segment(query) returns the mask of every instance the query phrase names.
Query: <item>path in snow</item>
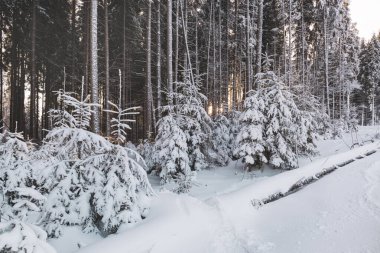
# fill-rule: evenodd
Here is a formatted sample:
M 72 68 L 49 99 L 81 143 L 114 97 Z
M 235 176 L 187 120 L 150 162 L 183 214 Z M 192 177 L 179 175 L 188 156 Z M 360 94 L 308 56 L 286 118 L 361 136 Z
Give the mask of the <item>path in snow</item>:
M 190 196 L 178 195 L 167 192 L 160 193 L 158 198 L 153 201 L 151 214 L 143 222 L 81 250 L 80 253 L 123 252 L 152 252 L 156 253 L 187 252 L 214 252 L 218 253 L 263 252 L 367 252 L 380 253 L 380 222 L 379 218 L 380 202 L 379 190 L 380 184 L 380 151 L 373 155 L 357 161 L 342 168 L 296 193 L 257 209 L 250 205 L 249 201 L 255 191 L 255 187 L 249 187 L 210 199 L 205 202 Z M 271 190 L 276 189 L 276 183 L 289 182 L 311 169 L 320 165 L 322 161 L 316 161 L 305 169 L 290 171 L 256 183 Z M 349 153 L 333 156 L 326 160 L 339 160 L 355 152 L 350 150 Z M 358 149 L 361 154 L 365 148 L 371 149 L 379 144 L 372 144 Z
M 344 252 L 361 253 L 380 253 L 380 152 L 351 164 L 314 183 L 297 193 L 262 207 L 239 228 L 242 235 L 249 227 L 251 237 L 246 233 L 246 240 L 257 246 L 257 252 L 307 252 L 311 253 L 315 252 L 334 253 Z M 260 245 L 269 245 L 269 247 L 260 247 Z M 252 238 L 258 241 L 253 243 Z

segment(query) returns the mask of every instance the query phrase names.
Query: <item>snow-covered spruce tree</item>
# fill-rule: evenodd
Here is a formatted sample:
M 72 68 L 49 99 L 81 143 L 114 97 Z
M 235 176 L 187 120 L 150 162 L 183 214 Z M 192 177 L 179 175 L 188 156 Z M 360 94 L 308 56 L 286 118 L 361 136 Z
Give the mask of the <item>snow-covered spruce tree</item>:
M 144 160 L 146 164 L 148 170 L 148 174 L 151 169 L 153 169 L 154 165 L 154 161 L 153 159 L 155 150 L 154 149 L 154 143 L 150 142 L 151 141 L 144 139 L 146 140 L 141 140 L 139 145 L 137 146 L 136 150 L 138 153 Z
M 126 143 L 127 130 L 132 130 L 128 123 L 136 121 L 128 118 L 128 116 L 140 114 L 136 110 L 140 109 L 140 107 L 135 107 L 124 109 L 122 107 L 122 82 L 121 80 L 122 76 L 120 68 L 119 70 L 119 104 L 117 105 L 111 102 L 112 101 L 107 101 L 108 103 L 113 109 L 109 110 L 103 110 L 116 116 L 111 119 L 111 134 L 117 144 L 121 145 Z
M 57 100 L 59 107 L 59 109 L 50 109 L 48 113 L 49 113 L 49 117 L 52 121 L 54 127 L 75 127 L 76 123 L 74 118 L 67 110 L 65 98 L 67 94 L 66 93 L 63 89 L 61 89 L 58 91 L 52 92 L 57 96 Z
M 191 170 L 197 171 L 206 168 L 208 165 L 208 156 L 207 152 L 210 138 L 212 131 L 213 124 L 212 120 L 205 110 L 204 105 L 207 99 L 200 91 L 200 78 L 192 78 L 191 70 L 185 70 L 183 73 L 183 82 L 176 82 L 176 92 L 173 93 L 174 104 L 172 109 L 174 114 L 184 116 L 186 117 L 186 122 L 179 122 L 179 125 L 186 135 Z M 183 121 L 184 117 L 179 117 L 179 121 Z
M 214 120 L 214 124 L 212 136 L 210 143 L 209 156 L 213 163 L 219 166 L 225 166 L 228 164 L 230 151 L 229 147 L 230 139 L 230 123 L 227 117 L 223 115 L 217 115 Z
M 260 166 L 268 161 L 265 154 L 266 143 L 264 138 L 266 123 L 266 114 L 265 110 L 267 105 L 263 95 L 262 90 L 257 91 L 250 91 L 244 102 L 244 111 L 240 115 L 239 122 L 241 127 L 235 140 L 235 145 L 236 147 L 233 152 L 233 156 L 238 159 L 243 158 L 243 161 L 249 169 L 256 165 Z
M 34 222 L 31 218 L 39 218 L 40 214 L 43 210 L 44 205 L 46 198 L 38 191 L 31 187 L 19 187 L 12 189 L 12 198 L 7 197 L 7 195 L 3 196 L 4 201 L 0 206 L 2 213 L 3 218 L 7 220 L 14 220 L 14 219 L 26 222 Z
M 0 253 L 56 253 L 55 249 L 46 242 L 47 236 L 46 232 L 38 227 L 33 225 L 29 225 L 23 222 L 16 220 L 12 220 L 12 221 L 0 223 Z
M 179 186 L 177 191 L 187 192 L 191 186 L 190 181 L 194 175 L 191 170 L 187 143 L 187 137 L 183 130 L 181 129 L 180 124 L 184 124 L 186 118 L 185 116 L 181 122 L 181 116 L 171 113 L 161 118 L 158 122 L 157 135 L 154 147 L 154 154 L 153 161 L 155 165 L 155 168 L 159 173 L 162 183 L 167 183 L 174 180 Z
M 179 186 L 178 192 L 186 191 L 190 188 L 191 182 L 196 175 L 190 171 L 198 171 L 208 166 L 208 148 L 213 122 L 204 109 L 204 104 L 206 98 L 199 90 L 199 85 L 192 77 L 191 69 L 183 72 L 183 82 L 176 82 L 176 91 L 167 95 L 173 103 L 166 106 L 162 106 L 159 110 L 164 117 L 157 123 L 157 131 L 156 142 L 154 148 L 156 155 L 154 159 L 155 167 L 159 173 L 163 183 L 171 181 L 175 181 Z
M 47 189 L 50 193 L 48 197 L 45 222 L 47 230 L 50 236 L 60 236 L 60 225 L 81 225 L 85 231 L 99 230 L 104 235 L 115 232 L 122 223 L 135 222 L 145 217 L 148 206 L 147 199 L 153 194 L 144 169 L 137 160 L 132 158 L 125 148 L 118 145 L 113 145 L 104 138 L 100 136 L 82 129 L 72 128 L 58 128 L 51 131 L 47 136 L 41 151 L 46 157 L 54 157 L 58 160 L 47 169 L 51 172 L 45 175 Z M 139 155 L 135 151 L 135 156 Z
M 141 107 L 135 107 L 124 109 L 117 105 L 112 103 L 112 102 L 108 101 L 108 103 L 115 109 L 107 111 L 117 116 L 111 119 L 111 129 L 112 129 L 111 133 L 112 137 L 116 140 L 116 143 L 120 145 L 125 144 L 126 140 L 127 132 L 127 130 L 131 130 L 131 128 L 128 123 L 131 122 L 135 122 L 135 120 L 127 118 L 127 116 L 132 115 L 136 115 L 140 113 L 135 111 Z
M 88 186 L 90 193 L 90 203 L 92 220 L 101 233 L 105 235 L 116 232 L 119 226 L 124 223 L 135 223 L 146 217 L 149 206 L 149 198 L 154 194 L 152 190 L 145 171 L 139 163 L 130 157 L 126 149 L 118 145 L 113 145 L 111 151 L 101 155 L 97 155 L 90 157 L 75 166 L 83 170 L 84 178 Z M 99 171 L 100 173 L 94 172 L 94 169 Z
M 293 168 L 297 166 L 297 155 L 307 154 L 313 151 L 315 147 L 314 142 L 315 139 L 311 132 L 313 128 L 313 122 L 310 116 L 299 110 L 294 101 L 294 95 L 286 88 L 275 74 L 270 71 L 266 72 L 257 74 L 256 86 L 258 87 L 258 91 L 250 91 L 245 101 L 245 109 L 240 118 L 241 128 L 236 141 L 237 147 L 234 152 L 235 158 L 244 158 L 244 162 L 250 167 L 255 164 L 268 163 L 278 168 Z
M 239 118 L 240 118 L 241 113 L 242 112 L 233 110 L 229 112 L 228 111 L 227 118 L 230 123 L 229 128 L 230 132 L 229 137 L 230 140 L 228 144 L 229 153 L 229 157 L 234 158 L 233 153 L 236 147 L 236 141 L 235 141 L 239 132 L 240 128 Z
M 6 132 L 0 135 L 0 231 L 0 252 L 8 253 L 17 252 L 38 253 L 51 253 L 56 251 L 46 243 L 46 233 L 39 228 L 33 225 L 27 224 L 27 222 L 35 222 L 42 210 L 45 199 L 34 187 L 34 176 L 35 172 L 31 155 L 32 145 L 24 141 L 21 133 L 14 133 Z
M 306 120 L 303 118 L 301 113 L 294 102 L 292 93 L 290 93 L 276 77 L 273 72 L 267 72 L 268 76 L 266 78 L 272 78 L 273 84 L 264 89 L 266 90 L 266 100 L 268 104 L 266 118 L 267 116 L 267 124 L 265 129 L 266 143 L 266 149 L 268 153 L 268 157 L 269 163 L 278 168 L 295 168 L 298 164 L 297 156 L 299 153 L 298 151 L 304 143 L 304 141 L 299 139 L 300 135 L 298 134 L 298 130 Z
M 297 123 L 299 127 L 297 131 L 299 140 L 302 143 L 297 150 L 299 154 L 308 156 L 309 155 L 316 155 L 316 141 L 320 136 L 324 136 L 329 130 L 331 126 L 329 117 L 323 109 L 323 107 L 316 97 L 311 94 L 304 86 L 295 86 L 292 90 L 294 93 L 294 100 L 297 106 L 300 111 L 302 117 L 297 118 L 301 122 Z
M 17 193 L 16 189 L 19 188 L 29 187 L 33 185 L 33 168 L 31 154 L 33 148 L 32 144 L 25 142 L 21 133 L 12 133 L 7 131 L 0 135 L 0 191 L 4 196 L 6 204 L 12 206 L 16 203 L 11 203 L 17 197 Z
M 93 112 L 93 108 L 101 106 L 99 105 L 90 103 L 91 97 L 89 94 L 85 99 L 82 92 L 81 96 L 79 100 L 74 97 L 75 93 L 68 93 L 62 90 L 56 92 L 59 106 L 59 109 L 53 109 L 49 111 L 49 116 L 53 122 L 53 126 L 58 127 L 66 127 L 86 129 L 90 127 L 91 116 Z

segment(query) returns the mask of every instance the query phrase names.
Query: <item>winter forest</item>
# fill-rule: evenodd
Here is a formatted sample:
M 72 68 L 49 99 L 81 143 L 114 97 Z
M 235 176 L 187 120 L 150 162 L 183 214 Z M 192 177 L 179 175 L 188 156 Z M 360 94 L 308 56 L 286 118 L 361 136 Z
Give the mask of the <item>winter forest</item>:
M 380 252 L 380 110 L 380 32 L 365 40 L 360 38 L 356 23 L 351 19 L 351 0 L 0 0 L 0 253 L 134 252 Z M 359 203 L 355 208 L 348 203 Z

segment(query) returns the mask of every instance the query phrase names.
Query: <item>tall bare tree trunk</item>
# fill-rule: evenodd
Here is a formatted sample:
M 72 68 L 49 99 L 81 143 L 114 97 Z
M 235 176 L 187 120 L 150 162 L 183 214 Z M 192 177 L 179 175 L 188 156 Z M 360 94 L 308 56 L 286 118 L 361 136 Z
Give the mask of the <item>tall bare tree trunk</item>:
M 224 85 L 223 79 L 222 68 L 223 64 L 222 57 L 222 17 L 221 19 L 222 5 L 221 0 L 219 0 L 218 17 L 218 55 L 219 57 L 218 62 L 219 72 L 219 76 L 218 81 L 219 79 L 218 99 L 218 108 L 219 112 L 222 112 L 223 110 L 223 83 Z
M 212 115 L 214 115 L 214 117 L 217 113 L 217 96 L 216 81 L 217 83 L 216 76 L 216 34 L 215 13 L 215 9 L 211 14 L 213 22 L 213 30 L 212 34 L 213 46 L 213 81 L 212 100 Z
M 105 26 L 105 33 L 104 37 L 105 41 L 104 40 L 105 54 L 105 90 L 104 94 L 105 98 L 105 106 L 106 112 L 105 122 L 106 136 L 110 136 L 111 131 L 110 128 L 110 121 L 109 104 L 108 102 L 110 99 L 109 74 L 109 30 L 108 9 L 108 0 L 104 0 L 104 6 Z
M 3 51 L 2 53 L 3 45 L 3 31 L 2 33 L 3 27 L 3 13 L 4 12 L 0 11 L 0 133 L 2 132 L 2 128 L 4 124 L 3 119 L 3 66 Z
M 91 78 L 92 92 L 91 96 L 93 104 L 99 104 L 99 97 L 98 88 L 99 90 L 98 81 L 98 54 L 97 49 L 98 51 L 97 40 L 97 0 L 91 0 L 91 18 L 90 20 L 91 26 Z M 93 108 L 93 131 L 96 133 L 100 133 L 99 107 L 95 106 Z
M 286 21 L 285 14 L 286 16 L 285 7 L 285 0 L 282 0 L 282 8 L 283 26 L 283 67 L 284 73 L 285 83 L 287 83 L 287 69 L 288 71 L 287 64 L 287 51 L 286 34 Z
M 247 0 L 246 3 L 246 59 L 247 57 L 246 66 L 246 83 L 248 91 L 252 89 L 251 80 L 251 62 L 250 43 L 250 34 L 251 30 L 250 23 L 250 0 Z
M 146 36 L 147 49 L 146 70 L 146 111 L 146 128 L 145 130 L 146 138 L 149 139 L 151 138 L 152 130 L 152 112 L 153 96 L 152 92 L 151 73 L 151 25 L 152 15 L 151 4 L 151 0 L 148 0 L 148 5 L 147 32 Z
M 229 109 L 228 99 L 229 101 L 229 83 L 230 79 L 229 68 L 229 12 L 230 0 L 226 0 L 226 31 L 225 29 L 226 35 L 226 74 L 225 87 L 225 91 L 224 91 L 226 99 L 225 103 L 225 109 L 227 113 Z
M 263 0 L 259 0 L 259 8 L 258 27 L 258 34 L 257 49 L 257 53 L 256 60 L 257 58 L 256 68 L 257 66 L 256 71 L 257 73 L 261 73 L 262 71 L 262 46 L 263 28 Z
M 301 32 L 302 50 L 302 84 L 304 88 L 304 90 L 306 89 L 305 84 L 305 63 L 306 65 L 305 58 L 305 31 L 304 14 L 304 0 L 302 0 L 301 5 L 301 27 L 302 31 Z
M 122 95 L 121 99 L 121 103 L 122 107 L 126 107 L 128 99 L 128 90 L 126 79 L 127 79 L 127 56 L 126 33 L 126 1 L 128 0 L 123 0 L 123 45 L 123 72 L 122 70 L 123 76 Z
M 38 0 L 33 0 L 32 5 L 32 23 L 31 44 L 31 78 L 30 105 L 30 122 L 29 130 L 30 138 L 32 139 L 37 138 L 38 130 L 36 114 L 36 59 L 36 7 L 37 3 L 35 2 Z
M 292 10 L 292 0 L 289 0 L 289 4 L 288 8 L 289 13 L 287 14 L 289 15 L 288 20 L 289 21 L 288 26 L 288 62 L 289 66 L 288 75 L 288 87 L 290 87 L 292 82 Z
M 76 35 L 76 28 L 75 30 L 76 24 L 76 0 L 72 0 L 71 13 L 71 47 L 72 45 L 71 52 L 71 88 L 70 90 L 74 92 L 75 90 L 76 74 L 75 76 L 76 70 L 75 66 L 76 50 L 76 38 L 75 33 Z
M 329 88 L 329 60 L 328 43 L 327 18 L 328 12 L 327 14 L 328 10 L 327 4 L 325 4 L 324 9 L 324 16 L 323 20 L 324 32 L 324 49 L 325 77 L 326 100 L 327 112 L 327 113 L 330 117 L 330 102 L 329 95 L 330 97 Z
M 210 77 L 209 79 L 210 73 L 210 55 L 211 41 L 212 23 L 212 16 L 214 3 L 215 2 L 211 1 L 210 8 L 209 22 L 208 37 L 207 53 L 207 57 L 206 82 L 206 97 L 209 98 L 210 87 L 209 83 Z M 208 110 L 207 106 L 206 109 L 207 110 Z
M 172 105 L 173 103 L 172 95 L 173 91 L 173 75 L 172 56 L 173 52 L 172 45 L 172 0 L 167 0 L 167 65 L 168 85 L 168 90 L 169 94 L 168 101 L 169 105 Z
M 183 0 L 177 0 L 176 3 L 176 15 L 175 34 L 175 59 L 174 64 L 175 62 L 174 71 L 174 82 L 176 83 L 178 82 L 179 56 L 179 20 L 180 16 L 179 12 L 180 2 L 181 1 Z
M 157 0 L 157 108 L 160 108 L 162 104 L 161 97 L 162 97 L 161 90 L 161 0 Z M 158 111 L 158 118 L 160 118 L 161 117 L 160 110 L 156 110 Z
M 237 72 L 238 58 L 237 60 L 238 52 L 238 14 L 239 16 L 238 9 L 238 4 L 239 0 L 235 0 L 235 35 L 234 33 L 235 38 L 234 59 L 233 79 L 233 85 L 232 90 L 233 88 L 232 95 L 232 110 L 236 110 L 237 96 Z
M 84 49 L 85 53 L 84 58 L 85 64 L 84 85 L 83 87 L 85 96 L 87 96 L 89 88 L 90 79 L 89 81 L 90 57 L 90 12 L 91 8 L 90 4 L 90 0 L 84 0 L 84 31 L 85 29 L 84 38 Z

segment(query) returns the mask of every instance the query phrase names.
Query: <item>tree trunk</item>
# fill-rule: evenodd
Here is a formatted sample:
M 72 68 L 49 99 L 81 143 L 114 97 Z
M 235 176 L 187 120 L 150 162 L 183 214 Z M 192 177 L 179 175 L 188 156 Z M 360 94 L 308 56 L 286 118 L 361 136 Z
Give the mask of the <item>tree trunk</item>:
M 212 17 L 213 23 L 213 30 L 212 34 L 213 40 L 213 79 L 212 101 L 212 115 L 214 115 L 214 117 L 217 113 L 217 100 L 216 95 L 217 97 L 216 81 L 217 83 L 216 76 L 216 33 L 215 14 L 215 10 L 214 10 L 211 15 L 213 18 Z
M 31 139 L 38 138 L 37 134 L 38 132 L 38 127 L 36 123 L 37 122 L 36 113 L 36 58 L 36 7 L 37 3 L 35 2 L 38 0 L 33 0 L 32 7 L 32 22 L 31 45 L 31 71 L 30 76 L 31 74 L 30 95 L 30 117 L 29 122 L 30 120 L 29 131 L 30 137 Z
M 214 2 L 212 1 L 210 5 L 211 5 L 210 9 L 209 22 L 208 36 L 207 55 L 206 76 L 206 96 L 209 100 L 209 93 L 210 87 L 209 83 L 210 69 L 210 55 L 211 41 L 212 23 L 212 17 Z M 206 112 L 208 109 L 206 105 L 206 107 Z
M 72 0 L 71 15 L 71 47 L 72 45 L 71 52 L 71 89 L 69 89 L 73 92 L 75 92 L 76 84 L 75 86 L 76 78 L 76 69 L 75 65 L 76 51 L 76 28 L 75 30 L 76 22 L 76 0 Z
M 246 82 L 248 91 L 252 89 L 251 82 L 251 62 L 250 43 L 250 0 L 247 0 L 246 3 Z
M 152 15 L 151 6 L 151 2 L 152 1 L 148 0 L 148 5 L 147 32 L 146 36 L 147 36 L 146 40 L 147 46 L 146 72 L 146 111 L 146 125 L 145 123 L 146 128 L 145 130 L 146 138 L 149 139 L 151 138 L 152 130 L 152 112 L 153 96 L 152 92 L 151 73 L 151 23 Z
M 110 96 L 109 94 L 110 90 L 109 83 L 109 31 L 108 10 L 108 0 L 104 0 L 104 6 L 105 26 L 105 32 L 104 36 L 105 42 L 104 40 L 105 56 L 105 90 L 104 94 L 105 98 L 105 103 L 104 103 L 106 111 L 105 123 L 106 131 L 106 136 L 110 136 L 111 131 L 110 128 L 110 115 L 109 110 L 110 110 L 108 101 L 110 100 Z
M 258 33 L 257 50 L 257 54 L 256 58 L 257 60 L 257 64 L 256 62 L 257 67 L 256 71 L 257 73 L 261 73 L 262 71 L 262 46 L 263 28 L 263 0 L 259 0 L 259 8 L 258 27 Z
M 330 108 L 329 89 L 329 59 L 328 44 L 328 40 L 327 21 L 328 16 L 327 18 L 328 12 L 327 14 L 328 9 L 327 4 L 325 4 L 324 9 L 324 16 L 323 20 L 324 32 L 324 51 L 325 77 L 324 75 L 325 80 L 326 98 L 327 113 L 330 117 Z
M 87 96 L 89 88 L 89 82 L 90 56 L 90 8 L 91 10 L 89 3 L 90 0 L 84 0 L 84 39 L 83 37 L 84 43 L 84 49 L 85 53 L 84 58 L 85 65 L 84 76 L 85 80 L 84 81 L 84 92 L 85 96 Z
M 233 72 L 234 70 L 233 77 L 233 85 L 232 90 L 233 88 L 232 95 L 232 107 L 233 111 L 236 110 L 237 94 L 237 72 L 238 58 L 237 60 L 238 52 L 238 14 L 238 1 L 240 0 L 236 0 L 235 3 L 235 35 L 234 33 L 235 38 L 234 59 L 234 67 Z
M 179 7 L 180 3 L 179 2 L 183 0 L 177 0 L 176 3 L 176 15 L 175 34 L 175 63 L 174 78 L 174 82 L 177 83 L 178 81 L 178 76 L 179 58 L 179 16 L 180 18 L 179 11 Z
M 167 65 L 168 85 L 168 90 L 169 94 L 168 99 L 168 104 L 171 105 L 173 104 L 172 96 L 173 90 L 173 75 L 172 56 L 173 52 L 172 45 L 172 0 L 167 0 Z
M 289 66 L 288 75 L 288 87 L 290 87 L 292 82 L 292 10 L 292 0 L 289 0 L 289 8 L 288 12 L 289 10 L 288 16 L 289 14 L 288 22 L 289 20 L 288 27 L 288 62 Z
M 219 113 L 223 111 L 223 88 L 222 90 L 223 84 L 223 79 L 222 68 L 223 64 L 222 55 L 222 20 L 221 16 L 222 8 L 221 0 L 219 0 L 218 17 L 218 37 L 219 35 L 218 42 L 218 53 L 219 57 L 218 62 L 219 72 L 219 76 L 218 81 L 219 79 L 218 99 L 218 107 Z
M 4 12 L 0 11 L 0 134 L 2 131 L 2 129 L 4 125 L 3 118 L 3 51 L 2 53 L 3 47 L 3 31 L 2 33 L 3 27 L 3 13 Z
M 127 90 L 128 90 L 126 79 L 127 79 L 127 56 L 126 33 L 126 1 L 128 0 L 123 0 L 123 45 L 123 72 L 122 70 L 123 76 L 123 84 L 122 89 L 121 104 L 123 108 L 126 107 L 128 99 L 127 100 L 128 95 L 126 94 L 128 94 Z
M 97 49 L 98 51 L 97 40 L 97 0 L 91 0 L 91 56 L 91 78 L 92 92 L 91 96 L 93 104 L 99 104 L 98 83 L 98 54 Z M 93 108 L 93 131 L 96 133 L 100 133 L 99 107 L 95 106 Z
M 161 1 L 159 0 L 157 0 L 157 98 L 158 118 L 162 117 L 161 116 L 160 111 L 159 107 L 160 108 L 162 104 L 161 97 Z

